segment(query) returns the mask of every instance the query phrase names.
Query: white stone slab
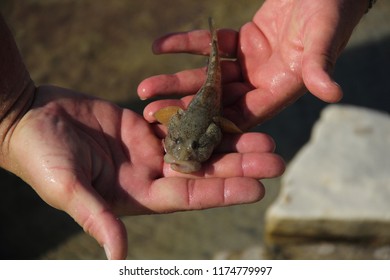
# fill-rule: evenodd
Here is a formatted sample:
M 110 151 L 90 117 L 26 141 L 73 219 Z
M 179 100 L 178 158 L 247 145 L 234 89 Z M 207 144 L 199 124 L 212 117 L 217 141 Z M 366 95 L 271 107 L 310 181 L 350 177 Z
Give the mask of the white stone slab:
M 313 128 L 311 139 L 299 152 L 288 167 L 282 179 L 282 189 L 274 204 L 269 208 L 266 214 L 266 230 L 268 234 L 307 237 L 325 237 L 362 238 L 367 237 L 390 238 L 390 118 L 388 114 L 364 108 L 342 105 L 329 105 L 322 113 L 320 119 Z

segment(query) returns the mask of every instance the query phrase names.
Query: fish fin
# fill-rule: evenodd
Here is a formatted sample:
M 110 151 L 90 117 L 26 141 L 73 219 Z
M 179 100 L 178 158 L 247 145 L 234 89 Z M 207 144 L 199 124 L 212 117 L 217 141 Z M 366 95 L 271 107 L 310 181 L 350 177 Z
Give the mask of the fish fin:
M 159 110 L 154 113 L 154 118 L 155 116 L 156 120 L 162 124 L 167 126 L 172 116 L 176 114 L 179 111 L 183 109 L 178 106 L 168 106 Z
M 216 117 L 214 121 L 216 121 L 220 126 L 223 131 L 227 133 L 232 133 L 239 134 L 243 133 L 243 132 L 238 126 L 228 119 L 227 119 L 223 117 Z

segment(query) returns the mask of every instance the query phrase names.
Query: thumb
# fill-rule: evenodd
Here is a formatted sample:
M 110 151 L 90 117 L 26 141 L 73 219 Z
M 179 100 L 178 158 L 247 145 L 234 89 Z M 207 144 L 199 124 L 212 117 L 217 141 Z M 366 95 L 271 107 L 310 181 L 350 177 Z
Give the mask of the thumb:
M 367 1 L 337 1 L 333 0 L 333 4 L 329 4 L 328 1 L 301 1 L 301 5 L 307 5 L 308 9 L 301 9 L 305 11 L 302 17 L 308 19 L 308 21 L 303 20 L 304 37 L 302 38 L 304 47 L 304 54 L 302 60 L 302 74 L 305 85 L 309 91 L 322 100 L 328 102 L 336 102 L 340 100 L 343 94 L 339 85 L 331 78 L 330 74 L 335 64 L 338 57 L 346 45 L 355 27 L 367 9 Z M 297 19 L 298 23 L 301 20 Z
M 337 40 L 334 40 L 335 32 L 331 27 L 326 26 L 321 29 L 323 30 L 311 29 L 308 32 L 306 41 L 304 45 L 304 51 L 302 59 L 302 73 L 303 81 L 307 89 L 314 95 L 323 101 L 332 103 L 337 102 L 342 98 L 343 94 L 341 87 L 332 79 L 331 75 L 338 56 L 344 42 L 340 42 L 340 46 L 338 46 Z
M 63 208 L 68 214 L 74 218 L 76 222 L 104 248 L 108 259 L 125 259 L 127 255 L 127 236 L 125 227 L 122 221 L 114 215 L 105 202 L 100 196 L 89 184 L 87 185 L 79 183 L 76 183 L 71 196 L 68 201 L 68 202 Z
M 320 99 L 326 102 L 333 103 L 338 102 L 342 98 L 343 94 L 341 87 L 333 80 L 330 74 L 331 70 L 333 67 L 334 62 L 329 59 L 327 55 L 321 54 L 312 53 L 304 55 L 302 65 L 302 73 L 303 81 L 307 89 L 314 95 Z

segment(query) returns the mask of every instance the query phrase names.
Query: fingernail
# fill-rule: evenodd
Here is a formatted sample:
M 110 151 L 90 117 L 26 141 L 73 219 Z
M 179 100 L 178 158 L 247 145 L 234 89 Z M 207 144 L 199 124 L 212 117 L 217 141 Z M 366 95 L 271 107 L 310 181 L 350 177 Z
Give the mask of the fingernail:
M 142 94 L 145 94 L 146 90 L 145 88 L 141 88 L 140 90 L 139 88 L 139 93 L 141 93 L 141 95 L 139 94 L 140 99 L 143 100 L 143 101 L 149 99 L 146 97 L 142 96 Z
M 106 244 L 103 246 L 107 259 L 110 260 L 111 260 L 111 253 L 107 245 Z

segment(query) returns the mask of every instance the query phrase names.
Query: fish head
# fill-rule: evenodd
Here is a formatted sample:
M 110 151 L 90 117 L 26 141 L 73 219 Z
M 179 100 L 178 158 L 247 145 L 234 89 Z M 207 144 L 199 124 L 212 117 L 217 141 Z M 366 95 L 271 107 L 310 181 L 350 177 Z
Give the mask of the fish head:
M 199 171 L 201 167 L 201 163 L 209 159 L 214 149 L 220 142 L 222 138 L 222 133 L 220 128 L 213 121 L 206 126 L 198 124 L 193 126 L 193 122 L 187 123 L 183 118 L 182 112 L 179 112 L 171 118 L 167 135 L 164 141 L 164 146 L 166 153 L 164 161 L 171 164 L 172 169 L 184 173 L 190 173 Z

